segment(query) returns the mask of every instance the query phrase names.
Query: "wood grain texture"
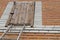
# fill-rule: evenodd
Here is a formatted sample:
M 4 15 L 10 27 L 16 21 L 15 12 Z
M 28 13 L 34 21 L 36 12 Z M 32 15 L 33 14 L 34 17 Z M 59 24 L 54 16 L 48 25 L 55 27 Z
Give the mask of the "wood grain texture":
M 17 3 L 16 5 L 16 9 L 15 7 L 14 13 L 12 17 L 11 22 L 13 24 L 25 24 L 23 23 L 28 24 L 33 24 L 33 21 L 34 17 L 33 19 L 34 9 L 34 3 L 32 2 L 30 3 L 19 3 L 21 4 Z

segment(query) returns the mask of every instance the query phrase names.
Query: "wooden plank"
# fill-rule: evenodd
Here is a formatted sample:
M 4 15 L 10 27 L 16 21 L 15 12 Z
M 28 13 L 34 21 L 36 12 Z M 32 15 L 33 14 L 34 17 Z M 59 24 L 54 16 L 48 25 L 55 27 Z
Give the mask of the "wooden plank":
M 30 24 L 32 23 L 33 17 L 33 15 L 32 15 L 34 11 L 33 8 L 34 7 L 33 2 L 26 4 L 28 3 L 24 2 L 19 4 L 17 2 L 16 7 L 16 8 L 14 12 L 14 14 L 12 18 L 11 23 L 16 24 L 23 24 L 23 23 L 25 19 L 25 24 Z M 30 16 L 31 16 L 31 17 L 30 18 Z M 31 22 L 31 23 L 30 23 L 30 22 Z

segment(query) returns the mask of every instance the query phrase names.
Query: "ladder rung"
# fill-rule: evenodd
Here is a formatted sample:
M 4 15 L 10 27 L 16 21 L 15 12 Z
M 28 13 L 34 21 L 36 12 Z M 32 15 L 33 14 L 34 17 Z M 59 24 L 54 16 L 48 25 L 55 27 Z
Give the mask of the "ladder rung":
M 17 40 L 15 39 L 7 38 L 4 38 L 0 39 L 1 40 Z
M 18 33 L 14 32 L 5 33 L 8 35 L 9 34 L 19 34 L 19 31 Z

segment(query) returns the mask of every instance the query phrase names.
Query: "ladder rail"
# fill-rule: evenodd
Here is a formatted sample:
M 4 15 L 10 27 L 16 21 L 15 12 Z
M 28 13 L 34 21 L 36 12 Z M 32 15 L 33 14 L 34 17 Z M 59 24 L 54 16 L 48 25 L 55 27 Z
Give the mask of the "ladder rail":
M 17 40 L 19 40 L 22 33 L 25 27 L 25 25 L 24 25 L 17 38 Z
M 1 40 L 3 38 L 12 26 L 12 25 L 8 27 L 8 29 L 4 32 L 0 38 Z
M 17 40 L 19 40 L 22 33 L 25 27 L 25 22 L 26 14 L 24 10 L 24 12 L 24 18 L 22 19 L 24 19 L 23 22 L 24 25 L 17 38 Z M 26 6 L 23 6 L 24 9 L 26 9 L 24 7 Z M 24 5 L 26 5 L 25 3 Z
M 7 30 L 4 32 L 0 38 L 1 39 L 2 39 L 12 26 L 12 23 L 11 26 L 9 26 Z M 14 7 L 16 4 L 15 0 L 14 1 Z M 15 10 L 15 7 L 14 8 Z M 14 12 L 14 11 L 13 10 L 13 12 Z

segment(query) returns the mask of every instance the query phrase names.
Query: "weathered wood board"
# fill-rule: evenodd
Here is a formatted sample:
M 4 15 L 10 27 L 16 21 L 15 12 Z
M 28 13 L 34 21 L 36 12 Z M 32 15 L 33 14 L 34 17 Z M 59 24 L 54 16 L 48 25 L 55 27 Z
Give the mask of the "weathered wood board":
M 20 2 L 22 3 L 17 2 L 15 6 L 16 6 L 15 11 L 14 9 L 14 13 L 12 17 L 11 22 L 13 24 L 25 24 L 23 23 L 27 24 L 31 24 L 29 25 L 33 24 L 33 21 L 34 17 L 33 19 L 34 9 L 34 2 L 29 2 L 31 3 L 27 2 Z

